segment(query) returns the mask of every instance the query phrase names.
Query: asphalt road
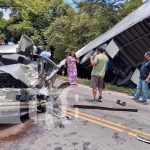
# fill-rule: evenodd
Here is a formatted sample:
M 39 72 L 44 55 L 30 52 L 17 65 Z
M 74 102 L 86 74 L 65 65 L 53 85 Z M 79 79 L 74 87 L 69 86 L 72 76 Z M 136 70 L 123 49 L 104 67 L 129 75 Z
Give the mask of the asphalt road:
M 110 91 L 104 91 L 102 103 L 90 101 L 92 99 L 91 92 L 91 88 L 84 86 L 80 85 L 78 86 L 72 86 L 58 92 L 62 92 L 58 100 L 61 104 L 62 111 L 59 115 L 55 115 L 58 113 L 50 113 L 49 108 L 46 114 L 39 114 L 34 118 L 20 125 L 9 127 L 6 129 L 0 131 L 0 135 L 4 134 L 4 137 L 1 136 L 0 141 L 0 149 L 13 150 L 79 150 L 102 150 L 100 149 L 109 150 L 141 150 L 139 149 L 150 150 L 150 144 L 144 143 L 137 140 L 137 135 L 140 135 L 150 139 L 150 105 L 144 105 L 134 102 L 128 95 Z M 138 112 L 119 111 L 115 111 L 95 109 L 81 109 L 69 107 L 72 105 L 76 105 L 97 106 L 113 108 L 129 108 L 138 109 Z M 119 100 L 126 102 L 126 106 L 121 106 L 115 103 Z M 56 82 L 56 86 L 60 85 L 60 82 Z M 7 133 L 10 133 L 11 136 L 7 137 Z M 12 131 L 14 133 L 11 135 Z

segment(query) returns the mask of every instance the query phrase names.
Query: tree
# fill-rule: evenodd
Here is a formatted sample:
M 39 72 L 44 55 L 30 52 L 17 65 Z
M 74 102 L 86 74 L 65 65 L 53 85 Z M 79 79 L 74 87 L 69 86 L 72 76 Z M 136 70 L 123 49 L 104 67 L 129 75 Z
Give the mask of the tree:
M 64 4 L 63 0 L 50 0 L 52 1 L 46 0 L 33 0 L 29 1 L 19 0 L 1 0 L 1 7 L 5 9 L 9 9 L 11 11 L 10 16 L 11 24 L 10 24 L 7 29 L 9 32 L 9 36 L 7 37 L 14 36 L 16 40 L 18 40 L 22 34 L 26 34 L 34 39 L 36 44 L 46 44 L 46 42 L 43 34 L 44 32 L 56 18 L 61 16 L 65 15 L 68 5 Z M 50 10 L 54 9 L 53 10 L 53 11 Z
M 118 22 L 124 17 L 126 16 L 131 12 L 142 4 L 141 0 L 88 0 L 73 0 L 76 5 L 76 8 L 72 9 L 72 7 L 65 3 L 64 4 L 64 0 L 0 0 L 0 6 L 4 9 L 9 9 L 11 12 L 9 20 L 5 20 L 0 18 L 0 34 L 7 39 L 11 38 L 12 35 L 16 40 L 19 40 L 22 34 L 26 34 L 33 39 L 34 43 L 38 45 L 44 45 L 42 44 L 48 45 L 49 48 L 53 47 L 55 50 L 55 60 L 59 61 L 65 58 L 65 51 L 72 49 L 76 51 L 80 49 L 92 40 L 99 36 L 108 30 Z
M 0 38 L 5 39 L 6 39 L 6 29 L 7 21 L 5 19 L 1 18 L 0 19 Z
M 70 36 L 69 33 L 71 25 L 71 21 L 70 21 L 69 17 L 65 16 L 63 16 L 59 18 L 54 21 L 45 32 L 45 36 L 47 40 L 48 45 L 49 47 L 53 46 L 55 49 L 55 59 L 59 61 L 63 58 L 65 57 L 65 50 L 66 50 L 68 45 L 66 44 L 71 43 L 68 40 Z
M 0 19 L 2 19 L 3 15 L 3 13 L 4 12 L 0 11 Z
M 140 6 L 141 6 L 143 2 L 141 1 L 143 0 L 126 0 L 123 4 L 121 8 L 120 9 L 120 14 L 121 18 L 123 18 L 128 15 L 128 14 L 132 12 Z

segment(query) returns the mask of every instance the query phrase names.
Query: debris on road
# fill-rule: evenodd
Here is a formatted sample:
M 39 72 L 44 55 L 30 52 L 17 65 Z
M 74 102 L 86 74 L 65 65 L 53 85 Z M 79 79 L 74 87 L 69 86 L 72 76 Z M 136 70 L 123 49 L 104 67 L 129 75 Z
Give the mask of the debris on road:
M 150 139 L 143 137 L 139 135 L 137 135 L 138 140 L 144 142 L 148 144 L 150 144 Z
M 85 105 L 72 105 L 69 107 L 76 108 L 89 109 L 95 109 L 104 110 L 117 111 L 123 111 L 134 112 L 138 112 L 138 109 L 134 109 L 130 108 L 131 109 L 125 108 L 116 108 L 112 107 L 114 108 L 108 107 L 97 106 Z
M 62 147 L 57 147 L 53 150 L 62 150 Z
M 122 106 L 126 106 L 126 102 L 121 102 L 121 100 L 117 100 L 117 102 L 116 103 Z
M 64 124 L 60 123 L 59 126 L 59 128 L 65 128 Z
M 83 150 L 89 150 L 89 148 L 90 142 L 87 142 L 83 143 Z

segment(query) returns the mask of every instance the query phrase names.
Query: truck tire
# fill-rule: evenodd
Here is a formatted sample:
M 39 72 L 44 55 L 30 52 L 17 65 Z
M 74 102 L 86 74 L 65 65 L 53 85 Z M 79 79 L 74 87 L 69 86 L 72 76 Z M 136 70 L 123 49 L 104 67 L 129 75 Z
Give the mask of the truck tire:
M 123 78 L 118 78 L 118 81 L 117 79 L 116 83 L 118 86 L 123 86 L 127 87 L 131 85 L 129 84 L 132 84 L 132 81 L 130 80 L 133 74 L 133 71 L 130 71 L 126 77 L 127 78 L 121 79 Z

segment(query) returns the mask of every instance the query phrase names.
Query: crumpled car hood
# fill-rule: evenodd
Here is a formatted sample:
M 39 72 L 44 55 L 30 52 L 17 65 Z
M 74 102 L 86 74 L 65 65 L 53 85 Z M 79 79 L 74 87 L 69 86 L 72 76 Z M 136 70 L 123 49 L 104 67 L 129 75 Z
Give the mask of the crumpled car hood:
M 35 87 L 39 82 L 39 77 L 37 65 L 37 62 L 33 62 L 27 65 L 21 64 L 14 64 L 10 65 L 0 66 L 0 71 L 6 72 L 7 73 L 13 76 L 14 78 L 19 80 L 26 84 L 29 87 Z M 47 58 L 41 57 L 40 55 L 40 59 L 42 59 L 42 61 L 47 61 L 48 65 L 48 71 L 47 73 L 43 73 L 43 75 L 42 76 L 43 80 L 47 81 L 51 79 L 57 72 L 59 69 L 54 62 Z
M 34 67 L 29 64 L 30 65 L 18 64 L 14 64 L 10 65 L 0 66 L 0 71 L 6 72 L 7 73 L 11 75 L 16 79 L 18 79 L 24 83 L 29 87 L 36 86 L 38 83 L 38 74 L 36 70 L 35 71 Z
M 43 82 L 41 83 L 48 82 L 49 82 L 54 75 L 56 74 L 59 69 L 54 62 L 49 59 L 48 58 L 37 55 L 35 55 L 37 59 L 37 61 L 28 61 L 31 59 L 27 60 L 32 56 L 33 44 L 33 42 L 28 36 L 24 35 L 22 35 L 20 40 L 19 43 L 20 44 L 12 45 L 13 46 L 9 45 L 1 46 L 0 49 L 0 59 L 2 59 L 0 67 L 0 71 L 2 71 L 12 76 L 16 79 L 21 81 L 29 87 L 35 87 L 38 83 Z M 46 66 L 46 71 L 44 68 L 45 64 Z M 39 74 L 39 70 L 41 71 Z
M 12 54 L 17 53 L 17 50 L 18 44 L 14 44 L 16 45 L 5 45 L 0 47 L 0 54 Z

